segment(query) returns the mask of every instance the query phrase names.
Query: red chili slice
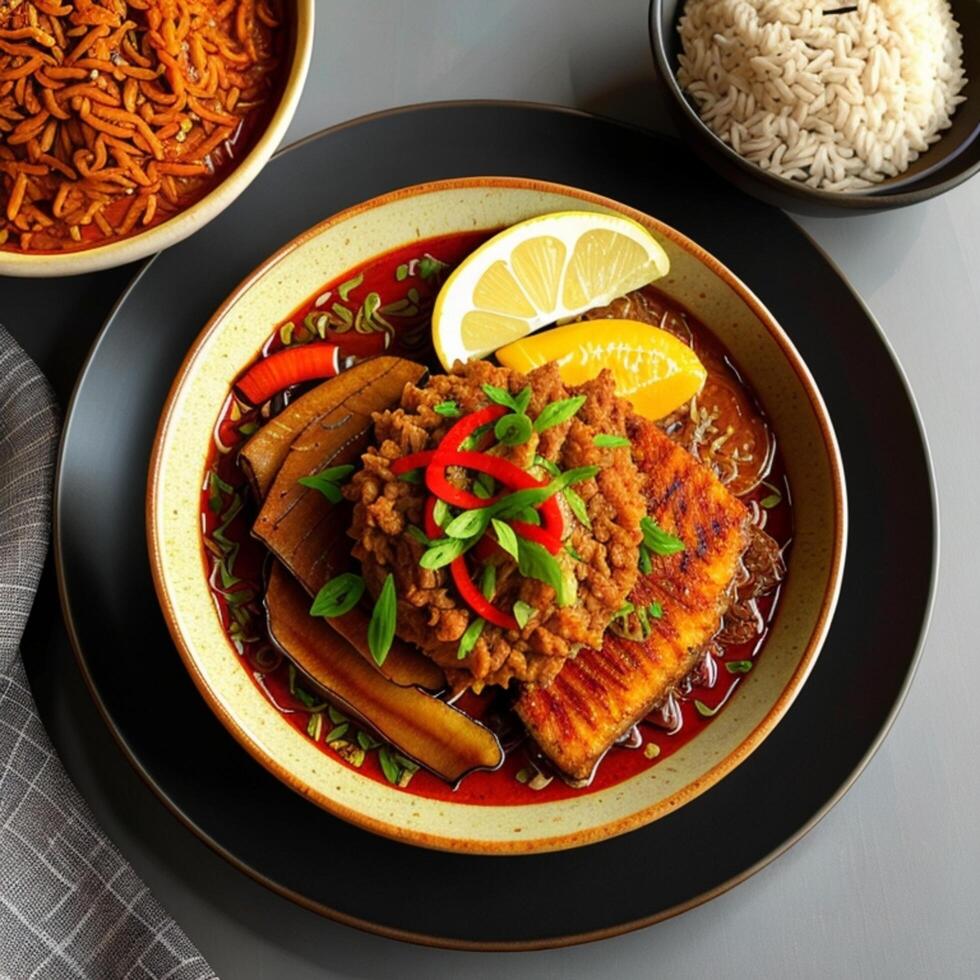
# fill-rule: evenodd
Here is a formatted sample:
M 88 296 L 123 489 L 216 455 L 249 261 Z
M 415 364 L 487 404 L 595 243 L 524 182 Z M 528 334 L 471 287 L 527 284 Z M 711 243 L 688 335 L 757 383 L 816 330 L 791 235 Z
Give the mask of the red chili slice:
M 471 578 L 463 556 L 459 556 L 451 563 L 450 568 L 453 579 L 459 594 L 475 613 L 488 622 L 506 629 L 519 629 L 519 625 L 513 615 L 501 611 L 485 598 L 480 590 Z
M 451 426 L 441 441 L 438 448 L 458 450 L 462 442 L 478 428 L 483 425 L 495 421 L 508 412 L 508 409 L 503 406 L 494 404 L 463 417 Z
M 400 476 L 415 469 L 429 465 L 435 455 L 435 451 L 431 450 L 427 450 L 406 455 L 395 460 L 390 467 L 392 474 L 396 476 Z
M 435 519 L 434 510 L 436 502 L 436 498 L 430 495 L 426 499 L 423 510 L 423 529 L 426 535 L 431 539 L 435 539 L 442 536 L 442 531 Z
M 553 555 L 557 554 L 561 549 L 561 540 L 550 533 L 543 527 L 519 520 L 511 520 L 510 525 L 515 533 L 529 541 L 542 545 Z
M 337 345 L 328 343 L 311 343 L 306 345 L 284 349 L 258 361 L 236 382 L 235 387 L 240 395 L 252 405 L 259 407 L 275 395 L 289 387 L 302 382 L 336 376 L 340 370 L 340 349 Z

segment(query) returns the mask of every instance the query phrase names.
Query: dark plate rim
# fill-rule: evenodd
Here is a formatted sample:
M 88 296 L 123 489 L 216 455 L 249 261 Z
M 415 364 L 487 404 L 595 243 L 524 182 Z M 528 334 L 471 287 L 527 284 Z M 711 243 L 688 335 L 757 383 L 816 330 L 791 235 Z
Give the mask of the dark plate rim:
M 144 783 L 188 830 L 225 860 L 258 883 L 298 905 L 333 920 L 373 934 L 425 946 L 472 951 L 525 951 L 557 948 L 601 940 L 631 932 L 675 916 L 717 897 L 756 874 L 800 840 L 843 798 L 883 743 L 903 706 L 919 665 L 934 608 L 939 566 L 939 509 L 932 457 L 921 414 L 905 372 L 878 321 L 833 259 L 806 231 L 787 215 L 800 233 L 840 279 L 872 326 L 894 367 L 911 408 L 922 445 L 924 461 L 927 469 L 933 517 L 933 533 L 929 587 L 921 624 L 908 671 L 889 714 L 862 758 L 828 801 L 801 828 L 749 868 L 688 901 L 648 916 L 597 930 L 540 940 L 492 942 L 475 942 L 388 927 L 340 911 L 283 886 L 236 856 L 198 825 L 150 775 L 113 721 L 90 673 L 73 616 L 65 573 L 61 520 L 62 484 L 66 451 L 70 438 L 75 405 L 109 328 L 156 258 L 145 259 L 110 311 L 91 348 L 78 375 L 66 409 L 55 474 L 52 541 L 60 606 L 76 663 L 97 710 L 122 753 Z M 529 101 L 489 100 L 449 100 L 400 106 L 356 117 L 306 136 L 276 152 L 275 158 L 327 135 L 385 117 L 436 108 L 464 108 L 482 106 L 530 109 L 607 122 L 647 134 L 644 128 L 607 117 L 564 106 Z
M 834 206 L 857 211 L 901 207 L 921 202 L 943 194 L 963 183 L 980 172 L 980 160 L 937 183 L 915 190 L 915 182 L 941 170 L 980 138 L 977 128 L 954 152 L 902 183 L 849 192 L 826 191 L 768 173 L 746 160 L 727 145 L 703 122 L 684 96 L 669 62 L 661 23 L 664 0 L 648 0 L 648 35 L 655 70 L 670 97 L 690 126 L 694 127 L 716 152 L 748 178 L 776 191 L 805 202 Z M 918 406 L 912 402 L 918 419 Z M 889 353 L 895 361 L 894 353 L 889 346 Z M 844 275 L 840 276 L 850 288 Z

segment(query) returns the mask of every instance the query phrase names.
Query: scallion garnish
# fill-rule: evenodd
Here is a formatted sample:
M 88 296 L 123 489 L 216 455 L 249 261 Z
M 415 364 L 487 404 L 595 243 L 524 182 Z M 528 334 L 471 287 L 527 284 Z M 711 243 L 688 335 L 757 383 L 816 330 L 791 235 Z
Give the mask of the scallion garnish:
M 540 455 L 535 455 L 534 460 L 534 465 L 543 469 L 551 476 L 555 477 L 559 476 L 561 472 L 558 466 L 552 461 Z
M 510 413 L 499 418 L 494 427 L 494 433 L 498 441 L 504 445 L 509 446 L 523 445 L 530 439 L 533 430 L 530 419 L 525 414 Z
M 342 722 L 332 728 L 325 738 L 325 742 L 328 744 L 338 741 L 346 735 L 350 727 L 350 722 Z
M 326 469 L 316 474 L 300 477 L 298 482 L 305 487 L 318 490 L 332 503 L 339 503 L 342 498 L 340 486 L 355 470 L 354 465 L 342 465 Z
M 534 616 L 536 611 L 533 606 L 521 600 L 517 600 L 513 606 L 513 614 L 521 629 L 524 629 L 529 621 Z
M 351 292 L 362 284 L 365 276 L 361 273 L 339 285 L 337 291 L 343 301 L 347 301 Z
M 481 592 L 485 599 L 491 602 L 496 591 L 496 566 L 489 563 L 484 565 L 481 575 Z
M 650 617 L 658 619 L 663 617 L 663 609 L 661 603 L 657 601 L 653 601 L 645 608 Z
M 514 397 L 505 389 L 489 384 L 483 384 L 482 389 L 487 398 L 494 403 L 510 409 L 514 413 L 521 415 L 525 412 L 531 397 L 531 386 L 527 386 Z
M 447 504 L 441 499 L 437 499 L 433 509 L 433 518 L 439 527 L 444 527 L 452 517 L 451 513 Z
M 458 418 L 461 413 L 455 401 L 450 400 L 439 403 L 433 407 L 433 411 L 442 416 L 448 418 Z
M 365 585 L 361 576 L 353 573 L 344 573 L 333 578 L 322 587 L 317 594 L 310 609 L 310 615 L 331 618 L 341 616 L 350 611 L 360 600 L 365 590 Z
M 408 525 L 406 528 L 406 533 L 420 544 L 426 547 L 430 545 L 431 541 L 421 528 L 414 525 Z
M 485 625 L 485 620 L 477 616 L 468 626 L 464 632 L 459 642 L 457 653 L 457 659 L 461 660 L 465 659 L 474 647 L 482 632 Z
M 570 542 L 565 545 L 565 549 L 568 554 L 577 561 L 582 562 L 585 560 L 582 557 L 572 545 Z
M 488 499 L 493 496 L 496 484 L 494 478 L 488 474 L 482 472 L 477 474 L 473 484 L 473 490 L 474 494 L 482 499 Z
M 749 660 L 737 660 L 735 661 L 729 661 L 725 662 L 725 667 L 728 672 L 732 674 L 745 674 L 751 671 L 753 667 L 753 661 Z
M 568 487 L 563 490 L 563 495 L 573 514 L 580 523 L 587 528 L 591 528 L 591 522 L 587 510 L 585 502 L 579 494 L 572 487 Z
M 539 433 L 564 422 L 573 417 L 580 409 L 586 400 L 586 396 L 582 395 L 554 402 L 544 407 L 537 417 L 534 423 L 534 430 Z
M 624 437 L 610 434 L 597 434 L 593 439 L 593 443 L 596 447 L 603 448 L 607 448 L 630 447 L 630 441 Z
M 383 664 L 390 650 L 394 638 L 397 615 L 397 599 L 393 574 L 388 573 L 375 605 L 368 628 L 368 643 L 373 658 L 379 667 Z
M 722 706 L 721 704 L 713 708 L 709 707 L 702 701 L 695 699 L 694 702 L 695 708 L 700 716 L 707 718 L 714 716 L 719 711 Z
M 470 546 L 474 543 L 473 539 L 447 538 L 441 538 L 430 542 L 429 546 L 419 559 L 419 565 L 429 570 L 435 570 L 447 566 L 458 557 L 467 551 Z
M 499 546 L 515 560 L 519 559 L 518 540 L 516 534 L 510 526 L 502 521 L 492 517 L 491 522 Z
M 518 567 L 521 575 L 541 581 L 553 588 L 556 594 L 557 606 L 562 607 L 569 604 L 571 598 L 567 593 L 566 583 L 559 562 L 541 545 L 518 537 Z
M 685 550 L 685 545 L 681 539 L 665 531 L 653 518 L 647 516 L 641 519 L 640 526 L 643 536 L 643 543 L 649 551 L 655 554 L 666 556 L 678 553 Z

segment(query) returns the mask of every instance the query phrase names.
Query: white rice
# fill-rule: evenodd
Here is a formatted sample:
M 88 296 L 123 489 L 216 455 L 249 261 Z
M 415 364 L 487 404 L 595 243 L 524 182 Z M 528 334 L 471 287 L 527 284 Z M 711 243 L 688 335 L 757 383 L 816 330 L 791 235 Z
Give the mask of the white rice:
M 966 82 L 962 65 L 962 39 L 947 0 L 688 0 L 678 25 L 683 48 L 677 80 L 693 99 L 704 122 L 740 155 L 771 173 L 829 191 L 859 190 L 901 173 L 948 128 Z M 854 11 L 834 14 L 827 11 L 856 7 Z

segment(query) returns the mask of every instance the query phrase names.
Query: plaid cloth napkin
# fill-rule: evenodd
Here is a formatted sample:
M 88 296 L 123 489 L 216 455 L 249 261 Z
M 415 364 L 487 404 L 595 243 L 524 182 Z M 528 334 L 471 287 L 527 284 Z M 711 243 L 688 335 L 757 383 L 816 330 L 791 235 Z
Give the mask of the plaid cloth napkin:
M 177 924 L 169 917 L 103 832 L 62 766 L 37 714 L 18 649 L 46 554 L 49 535 L 51 489 L 59 424 L 53 397 L 43 376 L 8 333 L 0 326 L 0 979 L 5 980 L 64 978 L 147 980 L 202 980 L 216 976 Z

